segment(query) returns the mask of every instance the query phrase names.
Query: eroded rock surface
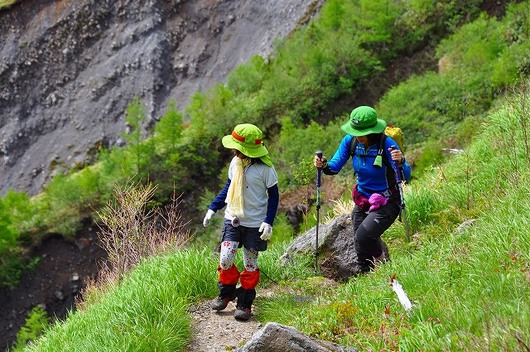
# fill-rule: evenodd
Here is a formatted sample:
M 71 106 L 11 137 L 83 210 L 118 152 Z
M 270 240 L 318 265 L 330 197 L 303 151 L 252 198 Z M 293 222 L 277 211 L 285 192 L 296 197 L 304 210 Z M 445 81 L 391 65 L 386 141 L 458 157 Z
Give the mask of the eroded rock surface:
M 211 0 L 148 0 L 73 0 L 23 0 L 0 12 L 0 135 L 0 195 L 4 195 L 9 188 L 34 194 L 38 193 L 54 173 L 76 165 L 90 163 L 102 146 L 122 145 L 121 133 L 126 130 L 125 109 L 134 97 L 139 97 L 147 112 L 144 135 L 164 113 L 170 101 L 174 101 L 179 109 L 185 108 L 194 92 L 209 90 L 214 84 L 223 82 L 232 69 L 257 54 L 266 57 L 272 53 L 275 40 L 282 38 L 317 11 L 323 1 L 281 0 L 249 0 L 233 1 Z

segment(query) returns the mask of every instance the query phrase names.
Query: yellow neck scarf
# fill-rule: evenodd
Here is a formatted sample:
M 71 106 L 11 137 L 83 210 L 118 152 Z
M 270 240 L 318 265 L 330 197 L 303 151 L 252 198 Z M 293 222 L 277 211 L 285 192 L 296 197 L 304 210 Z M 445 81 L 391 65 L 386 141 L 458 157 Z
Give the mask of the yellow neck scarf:
M 240 159 L 242 158 L 236 158 L 236 165 L 231 183 L 228 190 L 226 202 L 228 207 L 228 212 L 232 215 L 236 217 L 240 218 L 244 217 L 244 199 L 243 195 L 244 179 L 244 168 L 250 164 L 251 160 L 250 158 Z

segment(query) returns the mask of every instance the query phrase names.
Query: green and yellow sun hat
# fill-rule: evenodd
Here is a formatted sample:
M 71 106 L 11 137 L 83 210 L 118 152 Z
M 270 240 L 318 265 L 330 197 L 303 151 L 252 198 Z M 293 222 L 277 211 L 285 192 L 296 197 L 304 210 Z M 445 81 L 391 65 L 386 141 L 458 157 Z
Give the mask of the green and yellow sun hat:
M 268 154 L 268 150 L 263 144 L 263 133 L 258 127 L 252 124 L 240 124 L 235 126 L 231 134 L 223 137 L 222 139 L 222 143 L 225 148 L 237 150 L 246 156 L 252 158 L 260 158 L 267 166 L 272 166 L 272 162 Z

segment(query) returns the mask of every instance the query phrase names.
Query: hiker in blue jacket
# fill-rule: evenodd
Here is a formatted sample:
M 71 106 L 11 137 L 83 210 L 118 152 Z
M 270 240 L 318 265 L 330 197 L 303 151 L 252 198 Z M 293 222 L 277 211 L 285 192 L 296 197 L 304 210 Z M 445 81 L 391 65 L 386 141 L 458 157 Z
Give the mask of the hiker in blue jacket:
M 228 179 L 224 187 L 215 199 L 211 203 L 203 221 L 203 226 L 207 227 L 214 213 L 224 208 L 224 223 L 218 267 L 218 280 L 219 296 L 211 302 L 211 309 L 218 311 L 224 310 L 229 302 L 237 298 L 236 309 L 234 313 L 235 319 L 243 321 L 249 320 L 251 316 L 251 307 L 256 295 L 256 287 L 260 278 L 260 272 L 258 266 L 258 252 L 267 250 L 267 241 L 272 237 L 272 228 L 279 202 L 278 177 L 267 149 L 263 144 L 263 134 L 259 128 L 251 124 L 238 124 L 233 130 L 231 134 L 223 137 L 222 143 L 225 148 L 231 149 L 234 153 L 228 172 Z M 237 249 L 243 247 L 243 258 L 244 270 L 240 272 L 234 263 Z M 242 286 L 236 288 L 238 281 Z
M 318 168 L 322 168 L 323 173 L 329 175 L 337 174 L 352 156 L 352 166 L 357 176 L 357 184 L 353 187 L 352 194 L 355 204 L 352 214 L 352 221 L 354 229 L 356 253 L 359 273 L 365 273 L 374 268 L 374 264 L 386 260 L 380 238 L 384 232 L 389 228 L 399 215 L 401 208 L 401 200 L 394 167 L 402 171 L 402 180 L 410 180 L 411 170 L 397 142 L 385 134 L 386 122 L 378 117 L 374 108 L 367 106 L 359 106 L 352 111 L 348 122 L 340 127 L 347 134 L 342 140 L 333 157 L 328 161 L 326 157 L 315 156 L 314 165 Z

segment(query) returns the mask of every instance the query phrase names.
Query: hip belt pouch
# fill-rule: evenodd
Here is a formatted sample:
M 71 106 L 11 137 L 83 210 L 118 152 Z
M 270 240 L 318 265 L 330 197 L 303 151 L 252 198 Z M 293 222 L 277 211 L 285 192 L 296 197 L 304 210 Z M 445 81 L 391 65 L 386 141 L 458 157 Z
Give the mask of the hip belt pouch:
M 370 203 L 368 198 L 364 196 L 361 192 L 358 191 L 358 184 L 355 184 L 352 189 L 352 197 L 355 204 L 364 211 L 368 211 L 370 207 Z

